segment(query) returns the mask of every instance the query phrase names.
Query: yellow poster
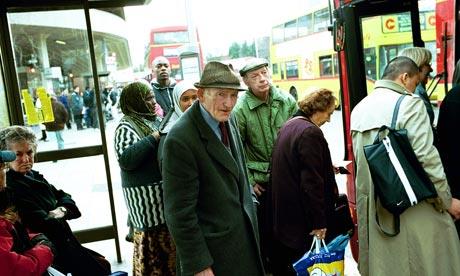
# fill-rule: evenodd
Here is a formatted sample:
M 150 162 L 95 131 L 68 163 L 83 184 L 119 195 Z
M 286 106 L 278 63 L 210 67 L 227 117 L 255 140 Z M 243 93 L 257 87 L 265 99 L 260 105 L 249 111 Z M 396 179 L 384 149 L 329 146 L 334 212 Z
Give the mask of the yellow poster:
M 26 115 L 28 125 L 36 125 L 40 123 L 39 113 L 37 109 L 36 109 L 34 105 L 33 100 L 27 89 L 23 89 L 21 90 L 24 103 L 24 107 Z
M 54 120 L 54 116 L 52 108 L 51 101 L 50 97 L 47 94 L 45 88 L 41 87 L 37 88 L 37 95 L 40 100 L 41 104 L 41 113 L 43 117 L 43 121 L 41 122 L 53 122 Z

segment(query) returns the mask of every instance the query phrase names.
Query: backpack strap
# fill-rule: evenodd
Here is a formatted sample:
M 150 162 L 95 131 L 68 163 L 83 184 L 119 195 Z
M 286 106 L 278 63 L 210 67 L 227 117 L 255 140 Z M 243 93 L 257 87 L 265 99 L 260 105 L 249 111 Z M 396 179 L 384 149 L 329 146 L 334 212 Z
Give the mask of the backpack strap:
M 394 109 L 392 118 L 391 127 L 393 129 L 395 129 L 397 117 L 398 115 L 400 106 L 402 101 L 406 95 L 405 96 L 404 94 L 400 96 L 397 101 Z
M 375 210 L 375 214 L 376 222 L 381 232 L 385 234 L 386 236 L 391 237 L 397 236 L 400 232 L 400 219 L 399 215 L 396 215 L 392 214 L 393 218 L 394 226 L 395 230 L 394 233 L 390 233 L 382 229 L 379 219 L 377 211 L 377 196 L 375 192 L 374 191 Z M 394 108 L 393 113 L 391 124 L 391 129 L 395 129 L 400 106 L 402 101 L 406 95 L 402 94 L 398 99 L 396 103 Z

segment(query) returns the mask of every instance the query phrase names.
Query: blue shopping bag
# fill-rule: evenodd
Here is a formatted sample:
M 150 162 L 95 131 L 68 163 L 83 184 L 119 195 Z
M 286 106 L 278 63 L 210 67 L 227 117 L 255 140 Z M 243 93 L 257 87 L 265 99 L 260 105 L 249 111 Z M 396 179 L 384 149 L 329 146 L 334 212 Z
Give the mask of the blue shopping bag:
M 324 240 L 319 239 L 315 236 L 309 251 L 301 258 L 293 264 L 293 266 L 298 276 L 344 276 L 344 252 L 349 239 L 349 235 L 339 235 L 326 246 Z

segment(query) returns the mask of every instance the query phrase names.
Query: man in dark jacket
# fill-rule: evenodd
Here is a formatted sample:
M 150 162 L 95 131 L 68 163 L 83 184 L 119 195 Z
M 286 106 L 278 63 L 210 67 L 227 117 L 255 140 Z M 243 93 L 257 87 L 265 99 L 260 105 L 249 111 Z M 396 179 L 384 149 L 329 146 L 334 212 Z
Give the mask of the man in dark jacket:
M 168 113 L 173 106 L 172 97 L 172 92 L 176 83 L 174 79 L 170 77 L 171 71 L 170 64 L 167 58 L 160 56 L 153 60 L 152 65 L 152 72 L 155 74 L 156 78 L 152 80 L 151 85 L 155 95 L 155 99 L 162 109 L 164 116 Z
M 172 128 L 165 139 L 163 168 L 165 212 L 166 221 L 177 247 L 177 275 L 265 275 L 258 247 L 257 221 L 246 169 L 242 144 L 238 132 L 235 121 L 230 115 L 235 104 L 239 90 L 244 90 L 238 79 L 229 66 L 218 62 L 211 62 L 206 65 L 200 82 L 194 84 L 198 89 L 199 102 L 195 102 Z
M 65 107 L 61 102 L 57 100 L 56 96 L 52 95 L 51 97 L 51 101 L 52 109 L 54 117 L 54 121 L 45 123 L 46 131 L 50 131 L 55 133 L 58 149 L 63 149 L 64 147 L 63 130 L 68 120 L 68 115 L 67 111 Z
M 455 130 L 459 128 L 460 124 L 460 86 L 457 85 L 449 91 L 444 99 L 440 108 L 437 127 L 439 142 L 438 148 L 440 155 L 453 198 L 460 198 L 460 143 L 458 134 Z M 460 221 L 456 221 L 457 232 L 460 234 Z

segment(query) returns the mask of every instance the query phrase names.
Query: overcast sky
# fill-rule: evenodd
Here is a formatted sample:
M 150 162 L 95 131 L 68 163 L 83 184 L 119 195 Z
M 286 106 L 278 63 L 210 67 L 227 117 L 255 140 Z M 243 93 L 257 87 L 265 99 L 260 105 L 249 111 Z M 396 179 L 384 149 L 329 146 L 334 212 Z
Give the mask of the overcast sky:
M 270 34 L 271 27 L 289 18 L 302 14 L 302 10 L 306 10 L 310 1 L 317 3 L 324 0 L 288 0 L 278 1 L 256 0 L 190 0 L 190 15 L 195 25 L 198 29 L 204 54 L 223 55 L 227 54 L 228 48 L 232 42 L 251 41 L 257 37 L 266 36 Z M 144 49 L 148 42 L 150 28 L 174 25 L 186 25 L 186 17 L 185 0 L 152 0 L 148 6 L 125 7 L 126 18 L 130 28 L 130 39 L 132 58 L 135 65 L 142 63 L 144 54 Z

